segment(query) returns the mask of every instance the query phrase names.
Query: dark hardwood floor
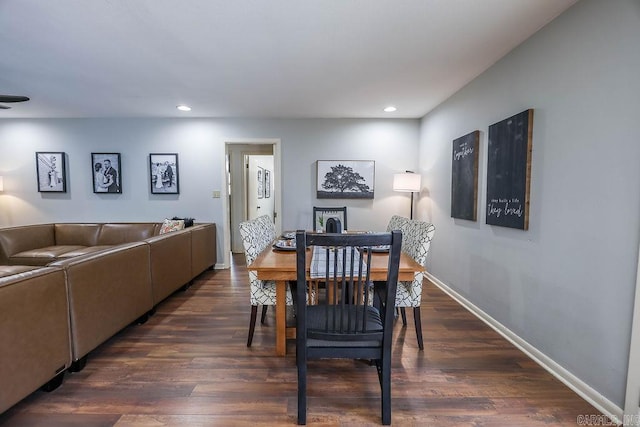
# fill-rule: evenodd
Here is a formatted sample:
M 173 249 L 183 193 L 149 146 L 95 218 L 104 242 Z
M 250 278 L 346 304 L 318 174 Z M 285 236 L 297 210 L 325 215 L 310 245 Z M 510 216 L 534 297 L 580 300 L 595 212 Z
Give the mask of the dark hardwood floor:
M 249 314 L 248 276 L 242 256 L 234 256 L 234 265 L 230 270 L 207 271 L 185 292 L 178 292 L 159 305 L 155 314 L 146 324 L 130 326 L 89 354 L 86 368 L 79 373 L 67 374 L 61 387 L 50 393 L 37 391 L 0 416 L 0 424 L 10 426 L 218 426 L 295 425 L 297 405 L 294 342 L 288 342 L 289 357 L 275 357 L 274 311 L 270 310 L 266 325 L 257 324 L 252 348 L 246 347 Z M 520 426 L 559 425 L 576 426 L 577 415 L 599 412 L 433 285 L 426 283 L 423 295 L 422 316 L 425 350 L 418 352 L 411 310 L 407 311 L 409 325 L 405 329 L 399 321 L 394 332 L 392 391 L 393 424 L 397 426 Z M 380 421 L 380 392 L 374 367 L 359 361 L 314 361 L 310 367 L 308 377 L 308 424 L 319 426 L 349 426 L 378 425 Z

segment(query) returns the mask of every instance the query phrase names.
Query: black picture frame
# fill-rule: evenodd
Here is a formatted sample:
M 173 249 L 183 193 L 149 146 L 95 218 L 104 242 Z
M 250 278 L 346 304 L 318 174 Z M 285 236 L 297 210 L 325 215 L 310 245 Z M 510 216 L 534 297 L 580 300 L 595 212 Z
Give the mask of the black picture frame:
M 475 131 L 453 140 L 452 161 L 451 209 L 451 217 L 473 221 L 477 221 L 478 179 L 479 147 L 480 131 L 475 129 Z
M 266 198 L 270 198 L 271 196 L 271 171 L 265 168 L 264 173 L 264 197 Z
M 257 198 L 259 199 L 263 199 L 264 197 L 264 169 L 260 167 L 257 167 Z
M 369 160 L 317 160 L 317 180 L 316 197 L 319 199 L 374 199 L 375 172 L 375 161 Z
M 92 180 L 93 192 L 100 194 L 122 194 L 121 156 L 120 153 L 91 153 Z
M 35 152 L 36 164 L 36 173 L 38 192 L 57 192 L 64 193 L 67 191 L 66 186 L 66 154 L 63 152 Z
M 149 153 L 149 174 L 150 189 L 152 194 L 179 194 L 179 176 L 178 153 Z
M 486 224 L 518 229 L 528 230 L 529 220 L 531 168 L 532 150 L 533 109 L 529 109 L 489 126 L 488 139 L 486 212 Z

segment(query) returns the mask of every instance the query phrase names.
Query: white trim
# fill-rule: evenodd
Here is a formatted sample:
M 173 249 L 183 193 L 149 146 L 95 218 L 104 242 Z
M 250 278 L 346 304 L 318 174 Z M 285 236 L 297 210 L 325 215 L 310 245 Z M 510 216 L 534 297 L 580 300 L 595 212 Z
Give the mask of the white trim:
M 636 419 L 640 413 L 640 246 L 639 248 L 638 261 L 636 275 L 636 283 L 634 309 L 633 315 L 631 335 L 627 376 L 627 382 L 624 413 L 631 419 Z
M 601 412 L 617 422 L 622 419 L 623 410 L 587 384 L 540 351 L 479 308 L 457 292 L 428 272 L 426 274 L 427 278 L 443 291 L 515 346 L 543 368 L 553 375 L 571 389 Z
M 222 153 L 221 158 L 225 160 L 227 146 L 231 144 L 238 144 L 273 145 L 274 167 L 274 196 L 275 224 L 277 232 L 281 230 L 282 195 L 281 182 L 281 140 L 278 138 L 223 138 L 221 146 Z M 229 184 L 227 179 L 226 168 L 221 168 L 222 179 L 223 187 L 221 192 L 223 221 L 223 262 L 221 265 L 228 269 L 231 263 L 230 256 L 230 245 L 231 240 L 229 226 L 230 220 L 229 215 L 229 205 L 228 201 L 229 197 L 227 189 Z

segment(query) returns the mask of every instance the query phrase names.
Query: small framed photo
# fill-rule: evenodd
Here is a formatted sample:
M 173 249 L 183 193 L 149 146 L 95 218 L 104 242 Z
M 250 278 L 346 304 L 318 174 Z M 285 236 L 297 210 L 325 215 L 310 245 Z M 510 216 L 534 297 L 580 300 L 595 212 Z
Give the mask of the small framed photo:
M 36 152 L 37 183 L 39 192 L 66 192 L 66 177 L 65 156 L 65 152 Z
M 151 153 L 149 157 L 150 161 L 150 182 L 152 194 L 179 194 L 179 180 L 178 157 L 178 153 Z
M 257 198 L 260 199 L 264 198 L 264 169 L 258 166 L 257 171 Z
M 265 169 L 264 174 L 264 197 L 266 198 L 270 198 L 271 190 L 271 171 Z
M 91 153 L 91 160 L 93 179 L 93 193 L 122 193 L 122 185 L 121 166 L 120 153 Z

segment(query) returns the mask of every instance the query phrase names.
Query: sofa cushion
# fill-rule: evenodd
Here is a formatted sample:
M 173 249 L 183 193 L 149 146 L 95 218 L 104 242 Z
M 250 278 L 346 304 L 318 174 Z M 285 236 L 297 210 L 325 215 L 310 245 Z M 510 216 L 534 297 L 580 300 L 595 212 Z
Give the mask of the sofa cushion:
M 65 259 L 88 254 L 92 253 L 111 248 L 114 246 L 110 245 L 97 245 L 95 246 L 89 246 L 75 250 L 70 251 L 62 254 L 57 257 L 59 259 Z
M 174 231 L 178 231 L 181 230 L 185 228 L 185 221 L 183 220 L 175 220 L 165 219 L 159 231 L 159 235 L 164 234 Z
M 116 245 L 141 241 L 155 235 L 156 227 L 156 223 L 106 223 L 102 225 L 99 235 L 97 245 Z
M 14 265 L 0 265 L 0 278 L 2 277 L 11 276 L 19 274 L 38 269 L 39 267 L 34 266 Z
M 0 229 L 0 264 L 8 264 L 10 257 L 20 252 L 26 251 L 34 248 L 38 248 L 55 245 L 54 232 L 53 224 L 43 224 L 39 225 L 12 227 L 13 228 Z
M 55 234 L 55 241 L 56 245 L 72 245 L 93 246 L 97 245 L 101 224 L 92 224 L 70 223 L 68 224 L 55 224 L 54 228 Z
M 20 252 L 10 257 L 9 258 L 9 264 L 14 265 L 28 265 L 43 266 L 58 259 L 59 256 L 68 252 L 75 251 L 85 248 L 84 246 L 76 245 L 61 245 L 57 246 L 49 246 Z

